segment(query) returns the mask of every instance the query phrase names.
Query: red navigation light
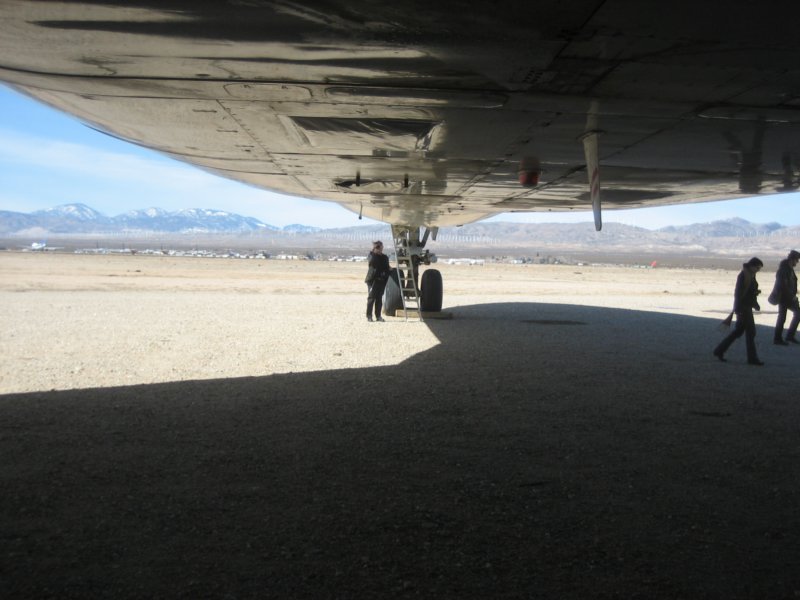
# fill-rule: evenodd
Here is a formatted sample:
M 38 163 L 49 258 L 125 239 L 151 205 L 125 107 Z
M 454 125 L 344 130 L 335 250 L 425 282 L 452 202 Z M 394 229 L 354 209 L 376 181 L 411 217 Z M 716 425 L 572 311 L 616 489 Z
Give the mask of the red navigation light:
M 519 181 L 522 186 L 527 187 L 532 187 L 538 184 L 540 175 L 539 171 L 519 171 Z
M 523 157 L 520 162 L 518 172 L 520 184 L 525 187 L 532 187 L 538 184 L 541 171 L 539 157 Z

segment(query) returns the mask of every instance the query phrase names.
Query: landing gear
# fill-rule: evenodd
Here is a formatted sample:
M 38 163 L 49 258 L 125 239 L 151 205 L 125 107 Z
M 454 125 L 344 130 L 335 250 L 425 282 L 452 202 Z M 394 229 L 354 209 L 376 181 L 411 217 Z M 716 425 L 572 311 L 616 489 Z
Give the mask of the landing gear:
M 426 229 L 424 235 L 420 236 L 420 227 L 415 227 L 392 225 L 392 231 L 398 268 L 393 271 L 384 294 L 384 310 L 386 314 L 395 315 L 396 311 L 404 309 L 407 318 L 410 310 L 415 310 L 421 319 L 421 312 L 441 312 L 443 296 L 442 274 L 436 269 L 429 269 L 423 272 L 421 282 L 419 276 L 419 264 L 429 265 L 431 261 L 430 252 L 424 249 L 429 236 L 436 238 L 438 228 Z

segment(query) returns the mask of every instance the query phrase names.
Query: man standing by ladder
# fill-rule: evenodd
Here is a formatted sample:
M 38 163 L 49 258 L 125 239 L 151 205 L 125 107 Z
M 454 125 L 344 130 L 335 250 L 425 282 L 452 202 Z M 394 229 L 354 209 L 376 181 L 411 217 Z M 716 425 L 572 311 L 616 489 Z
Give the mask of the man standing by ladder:
M 368 287 L 367 316 L 368 321 L 373 321 L 372 313 L 374 305 L 375 317 L 375 321 L 383 322 L 384 320 L 381 315 L 384 291 L 390 274 L 390 265 L 388 257 L 383 252 L 383 245 L 381 241 L 374 241 L 372 250 L 368 256 L 368 263 L 369 267 L 365 281 Z

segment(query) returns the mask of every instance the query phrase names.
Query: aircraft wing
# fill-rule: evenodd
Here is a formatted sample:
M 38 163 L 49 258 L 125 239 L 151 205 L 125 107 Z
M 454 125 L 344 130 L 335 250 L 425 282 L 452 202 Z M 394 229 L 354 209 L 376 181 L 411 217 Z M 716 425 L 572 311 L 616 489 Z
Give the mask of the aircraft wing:
M 519 2 L 268 1 L 110 0 L 55 1 L 5 0 L 0 7 L 0 80 L 111 134 L 224 176 L 267 189 L 339 203 L 357 213 L 394 224 L 435 227 L 464 224 L 503 212 L 590 210 L 597 191 L 605 209 L 696 202 L 797 190 L 800 157 L 800 3 L 759 4 L 735 0 L 648 2 L 586 0 Z

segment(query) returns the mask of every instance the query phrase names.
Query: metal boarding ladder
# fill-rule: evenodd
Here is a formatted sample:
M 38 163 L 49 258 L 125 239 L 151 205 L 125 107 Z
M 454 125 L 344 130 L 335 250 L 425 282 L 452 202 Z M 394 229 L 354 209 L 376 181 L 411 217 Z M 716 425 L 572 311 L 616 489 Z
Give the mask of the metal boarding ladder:
M 405 320 L 408 321 L 410 312 L 414 311 L 418 321 L 423 322 L 419 288 L 416 281 L 413 257 L 409 249 L 408 232 L 404 232 L 405 240 L 406 244 L 398 246 L 398 237 L 393 236 L 394 247 L 398 272 L 400 292 Z

